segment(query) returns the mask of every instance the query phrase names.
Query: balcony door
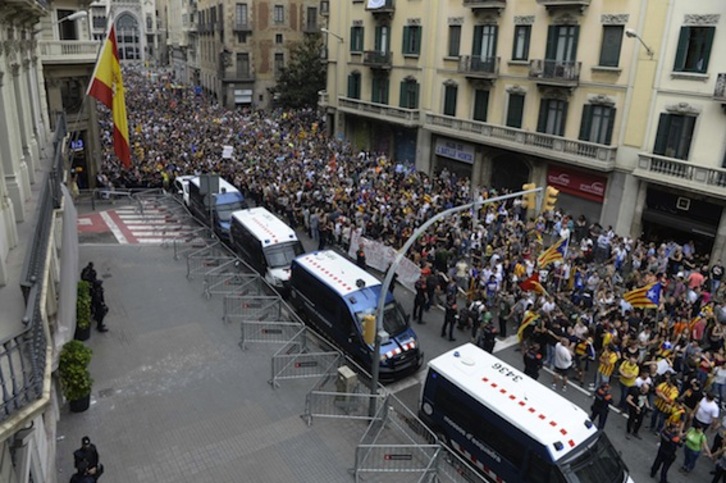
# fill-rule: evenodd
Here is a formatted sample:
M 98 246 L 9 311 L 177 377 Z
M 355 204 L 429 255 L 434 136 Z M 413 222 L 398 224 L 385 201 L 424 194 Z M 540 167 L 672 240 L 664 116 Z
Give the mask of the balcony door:
M 472 57 L 480 59 L 482 61 L 486 61 L 494 58 L 496 54 L 497 38 L 497 25 L 477 25 L 474 30 L 474 36 L 472 50 Z
M 389 52 L 390 36 L 390 31 L 389 26 L 385 25 L 376 26 L 375 33 L 375 39 L 374 50 L 380 53 L 384 53 L 384 54 Z
M 579 26 L 573 25 L 554 25 L 548 27 L 548 36 L 546 50 L 546 61 L 556 61 L 556 63 L 571 63 L 576 60 L 577 48 L 579 33 Z

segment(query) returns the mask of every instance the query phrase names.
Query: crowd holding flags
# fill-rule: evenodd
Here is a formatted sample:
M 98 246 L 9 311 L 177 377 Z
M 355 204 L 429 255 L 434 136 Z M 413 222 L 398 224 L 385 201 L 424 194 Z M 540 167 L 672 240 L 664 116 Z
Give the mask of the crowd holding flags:
M 122 74 L 119 59 L 115 31 L 115 27 L 111 25 L 97 62 L 87 94 L 93 97 L 111 109 L 113 122 L 113 139 L 114 151 L 126 169 L 131 166 L 128 125 L 126 111 Z

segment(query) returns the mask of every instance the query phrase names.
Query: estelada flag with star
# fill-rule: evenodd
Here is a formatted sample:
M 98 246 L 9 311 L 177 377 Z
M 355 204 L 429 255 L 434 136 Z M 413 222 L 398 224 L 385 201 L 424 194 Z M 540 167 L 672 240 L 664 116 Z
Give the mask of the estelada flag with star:
M 537 264 L 541 269 L 556 261 L 562 261 L 567 253 L 568 247 L 569 239 L 565 238 L 561 238 L 547 249 L 540 254 L 537 258 Z
M 114 150 L 118 158 L 127 169 L 131 166 L 128 126 L 125 102 L 124 89 L 114 26 L 111 25 L 93 74 L 87 93 L 105 105 L 112 111 L 113 127 L 113 140 Z
M 517 338 L 520 343 L 523 338 L 525 330 L 530 326 L 538 319 L 539 319 L 539 315 L 533 311 L 526 311 L 523 318 L 517 331 Z
M 656 308 L 659 306 L 662 287 L 661 282 L 655 282 L 627 292 L 623 295 L 623 299 L 635 308 Z

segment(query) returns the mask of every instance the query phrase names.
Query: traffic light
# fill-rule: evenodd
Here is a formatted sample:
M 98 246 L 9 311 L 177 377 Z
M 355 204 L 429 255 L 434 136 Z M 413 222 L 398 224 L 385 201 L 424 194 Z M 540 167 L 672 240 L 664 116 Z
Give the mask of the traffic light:
M 547 186 L 545 193 L 544 201 L 543 206 L 543 211 L 553 211 L 555 208 L 557 202 L 557 198 L 560 191 L 551 186 Z
M 528 193 L 523 195 L 522 202 L 522 206 L 525 210 L 528 209 L 536 209 L 536 192 L 531 192 L 533 193 Z M 536 183 L 526 183 L 522 185 L 522 191 L 527 191 L 536 189 Z
M 363 316 L 362 325 L 363 337 L 365 342 L 370 345 L 374 344 L 375 340 L 376 328 L 376 323 L 375 316 L 371 314 Z

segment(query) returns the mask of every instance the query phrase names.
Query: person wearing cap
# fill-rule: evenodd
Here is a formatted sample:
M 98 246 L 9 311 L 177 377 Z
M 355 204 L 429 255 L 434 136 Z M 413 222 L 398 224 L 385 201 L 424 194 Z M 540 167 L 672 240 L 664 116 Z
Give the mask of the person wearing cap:
M 658 446 L 658 452 L 650 470 L 650 477 L 654 478 L 660 469 L 660 483 L 668 483 L 667 474 L 670 467 L 675 460 L 677 450 L 683 443 L 682 439 L 683 435 L 674 424 L 668 424 L 660 431 L 659 436 L 660 442 Z
M 96 447 L 87 435 L 82 438 L 82 447 L 73 452 L 74 460 L 74 466 L 80 475 L 92 475 L 96 481 L 102 475 L 104 470 L 103 465 L 99 464 L 99 455 Z
M 597 426 L 599 430 L 603 430 L 605 426 L 609 412 L 609 406 L 612 401 L 612 395 L 610 392 L 610 386 L 607 382 L 603 382 L 595 392 L 593 402 L 591 406 L 591 414 L 590 418 L 594 424 L 597 419 Z

